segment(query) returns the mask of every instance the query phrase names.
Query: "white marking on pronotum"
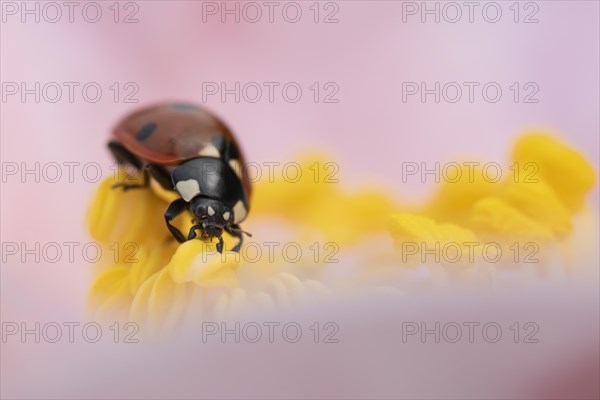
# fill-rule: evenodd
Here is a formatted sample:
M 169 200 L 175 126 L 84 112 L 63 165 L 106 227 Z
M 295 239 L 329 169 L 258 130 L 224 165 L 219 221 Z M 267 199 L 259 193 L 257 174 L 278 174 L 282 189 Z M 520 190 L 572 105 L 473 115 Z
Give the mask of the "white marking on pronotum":
M 215 214 L 215 210 L 210 206 L 208 206 L 208 215 L 211 216 Z
M 234 215 L 234 223 L 237 223 L 243 220 L 246 216 L 247 212 L 245 207 L 241 200 L 240 200 L 234 205 L 233 209 Z
M 230 212 L 228 211 L 224 213 L 223 214 L 223 219 L 226 221 L 228 221 L 230 217 Z
M 239 161 L 235 159 L 233 159 L 229 161 L 230 168 L 231 167 L 239 178 L 241 178 L 241 167 Z
M 201 156 L 214 157 L 219 158 L 220 156 L 219 150 L 212 144 L 208 144 L 197 153 Z
M 185 201 L 188 202 L 194 197 L 200 193 L 200 189 L 199 184 L 195 179 L 188 179 L 190 180 L 181 181 L 176 184 L 176 190 Z

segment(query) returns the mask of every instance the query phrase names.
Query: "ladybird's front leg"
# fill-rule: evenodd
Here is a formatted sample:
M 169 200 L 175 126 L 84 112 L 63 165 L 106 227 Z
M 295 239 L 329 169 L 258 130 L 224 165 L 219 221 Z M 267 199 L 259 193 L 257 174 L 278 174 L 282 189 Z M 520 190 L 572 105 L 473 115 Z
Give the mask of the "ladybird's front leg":
M 224 243 L 224 241 L 222 237 L 223 236 L 219 237 L 219 243 L 217 243 L 216 247 L 217 251 L 221 254 L 223 253 Z
M 202 229 L 202 226 L 200 225 L 193 225 L 190 229 L 188 235 L 187 240 L 191 240 L 195 238 L 197 236 L 195 231 L 198 229 Z
M 187 206 L 187 202 L 182 199 L 177 199 L 171 203 L 167 209 L 164 214 L 165 221 L 168 229 L 175 239 L 180 243 L 184 243 L 186 240 L 182 232 L 177 228 L 170 223 L 176 217 L 186 210 Z

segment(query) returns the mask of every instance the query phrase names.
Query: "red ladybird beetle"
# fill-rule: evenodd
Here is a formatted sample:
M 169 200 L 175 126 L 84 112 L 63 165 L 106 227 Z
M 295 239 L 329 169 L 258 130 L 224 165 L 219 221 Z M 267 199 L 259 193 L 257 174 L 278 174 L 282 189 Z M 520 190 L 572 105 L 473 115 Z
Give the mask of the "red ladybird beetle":
M 154 179 L 166 190 L 178 192 L 179 198 L 169 205 L 164 215 L 167 227 L 174 238 L 185 243 L 186 238 L 180 230 L 171 224 L 172 220 L 187 209 L 192 214 L 194 224 L 187 235 L 187 240 L 195 239 L 197 230 L 201 230 L 201 236 L 207 238 L 218 237 L 217 251 L 223 252 L 223 230 L 240 240 L 232 250 L 239 252 L 243 241 L 242 234 L 249 234 L 241 230 L 239 225 L 248 215 L 251 184 L 243 168 L 245 164 L 243 156 L 232 133 L 222 121 L 204 108 L 189 104 L 160 104 L 139 110 L 125 117 L 113 130 L 113 138 L 107 145 L 119 164 L 130 164 L 144 174 L 143 184 L 118 183 L 113 187 L 120 187 L 124 190 L 149 187 L 150 180 Z

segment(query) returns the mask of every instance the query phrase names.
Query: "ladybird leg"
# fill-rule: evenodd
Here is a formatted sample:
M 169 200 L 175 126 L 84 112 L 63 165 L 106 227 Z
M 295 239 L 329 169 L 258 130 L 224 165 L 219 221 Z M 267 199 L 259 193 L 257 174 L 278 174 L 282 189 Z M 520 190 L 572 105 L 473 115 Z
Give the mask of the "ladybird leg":
M 216 248 L 218 252 L 222 254 L 224 245 L 224 242 L 222 237 L 223 236 L 219 237 L 219 243 L 217 243 Z
M 149 164 L 146 168 L 149 174 L 160 184 L 163 189 L 168 190 L 173 190 L 173 185 L 170 173 L 163 167 L 153 164 Z
M 129 184 L 125 182 L 119 182 L 112 185 L 112 189 L 118 188 L 122 188 L 124 192 L 125 191 L 132 189 L 141 189 L 146 188 L 149 186 L 150 180 L 149 172 L 148 171 L 146 167 L 142 172 L 143 176 L 143 182 L 140 184 Z
M 129 164 L 133 166 L 136 170 L 141 171 L 143 168 L 143 164 L 141 160 L 128 150 L 121 143 L 114 141 L 108 142 L 108 147 L 113 156 L 117 162 L 122 165 L 125 164 Z M 149 183 L 149 177 L 144 169 L 144 180 L 142 184 L 128 184 L 124 182 L 118 182 L 111 187 L 114 188 L 121 187 L 125 191 L 130 189 L 141 188 L 147 187 Z
M 193 225 L 190 229 L 188 235 L 187 240 L 191 240 L 195 238 L 197 236 L 195 231 L 198 229 L 202 229 L 202 226 L 200 225 Z
M 167 209 L 164 214 L 165 221 L 168 229 L 173 236 L 178 242 L 182 243 L 186 241 L 184 236 L 181 231 L 170 223 L 176 217 L 186 210 L 187 204 L 184 199 L 177 199 L 171 203 Z
M 224 229 L 231 235 L 239 239 L 239 242 L 235 245 L 231 251 L 235 252 L 239 252 L 243 243 L 243 234 L 247 234 L 248 236 L 252 236 L 252 235 L 246 232 L 242 231 L 238 224 L 234 224 Z
M 148 164 L 143 170 L 143 182 L 140 184 L 129 184 L 122 182 L 117 183 L 112 186 L 114 188 L 118 187 L 122 187 L 124 191 L 131 189 L 146 188 L 150 185 L 150 176 L 156 180 L 161 186 L 163 188 L 167 190 L 173 190 L 173 187 L 170 175 L 167 170 L 162 167 L 152 164 Z
M 112 141 L 108 143 L 108 147 L 110 151 L 115 159 L 119 164 L 130 164 L 136 168 L 136 169 L 141 170 L 143 164 L 141 160 L 136 156 L 128 150 L 120 142 Z

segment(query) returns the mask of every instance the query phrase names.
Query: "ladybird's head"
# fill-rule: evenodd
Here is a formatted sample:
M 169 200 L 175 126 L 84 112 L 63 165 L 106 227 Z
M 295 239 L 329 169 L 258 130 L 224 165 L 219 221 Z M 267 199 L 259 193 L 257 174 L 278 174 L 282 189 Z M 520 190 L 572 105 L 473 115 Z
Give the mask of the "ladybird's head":
M 202 226 L 203 233 L 207 236 L 212 237 L 219 237 L 223 234 L 223 229 L 231 225 L 233 220 L 233 214 L 232 210 L 220 201 L 200 196 L 198 196 L 190 202 L 190 210 L 194 216 L 198 224 Z

